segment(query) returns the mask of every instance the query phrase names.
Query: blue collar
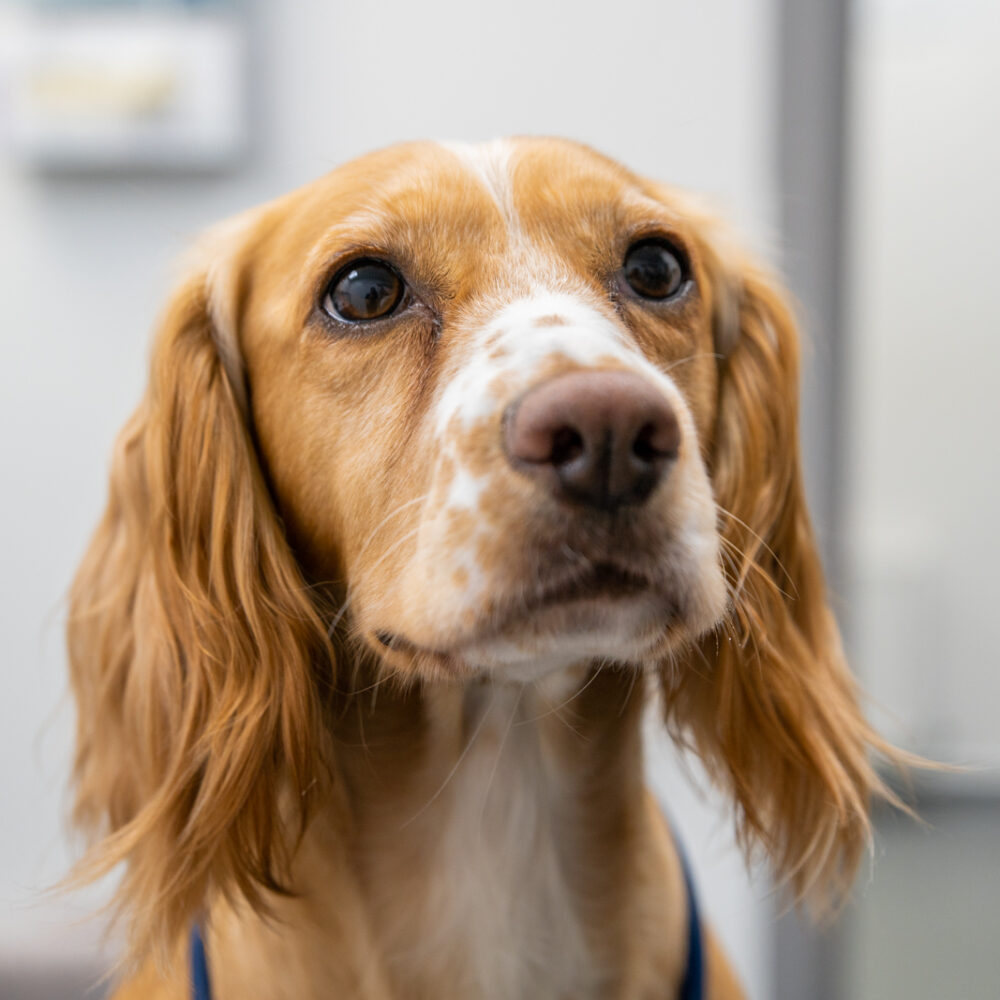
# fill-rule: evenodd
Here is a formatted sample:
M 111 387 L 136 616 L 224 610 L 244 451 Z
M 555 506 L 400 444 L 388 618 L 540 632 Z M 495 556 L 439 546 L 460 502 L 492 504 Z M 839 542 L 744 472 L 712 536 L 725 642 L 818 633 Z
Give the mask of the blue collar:
M 705 967 L 704 944 L 696 894 L 689 864 L 675 837 L 675 842 L 682 867 L 686 890 L 688 918 L 688 953 L 686 966 L 680 989 L 679 1000 L 705 1000 Z
M 195 924 L 191 931 L 189 945 L 189 960 L 192 989 L 191 995 L 193 1000 L 212 1000 L 212 996 L 205 945 L 199 924 Z
M 692 876 L 686 858 L 680 854 L 686 890 L 688 917 L 688 958 L 678 1000 L 704 1000 L 704 946 L 701 926 Z M 192 929 L 190 937 L 189 956 L 192 987 L 192 1000 L 212 1000 L 212 996 L 205 945 L 200 926 L 196 924 Z

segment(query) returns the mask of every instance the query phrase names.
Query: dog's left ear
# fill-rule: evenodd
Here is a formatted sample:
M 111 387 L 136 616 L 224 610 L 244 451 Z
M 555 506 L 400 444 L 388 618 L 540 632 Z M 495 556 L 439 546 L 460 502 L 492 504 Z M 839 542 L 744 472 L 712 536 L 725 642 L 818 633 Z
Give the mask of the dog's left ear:
M 869 760 L 873 749 L 895 759 L 896 753 L 873 732 L 860 711 L 855 684 L 846 666 L 836 622 L 827 602 L 822 569 L 805 501 L 798 441 L 799 338 L 790 308 L 777 282 L 738 254 L 723 255 L 720 247 L 707 247 L 704 253 L 719 361 L 719 394 L 709 458 L 730 599 L 728 617 L 716 632 L 702 638 L 685 666 L 663 672 L 668 722 L 675 731 L 686 730 L 712 776 L 729 791 L 736 805 L 738 830 L 744 849 L 761 844 L 795 894 L 821 906 L 848 891 L 860 856 L 870 838 L 869 809 L 872 796 L 890 796 Z

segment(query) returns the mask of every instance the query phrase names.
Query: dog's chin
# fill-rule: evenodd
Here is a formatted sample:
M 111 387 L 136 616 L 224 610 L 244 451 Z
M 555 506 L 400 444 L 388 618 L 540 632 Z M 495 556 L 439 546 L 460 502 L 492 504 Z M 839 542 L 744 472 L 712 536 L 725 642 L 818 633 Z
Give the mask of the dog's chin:
M 658 648 L 676 613 L 658 594 L 646 593 L 618 596 L 583 597 L 546 606 L 501 632 L 472 639 L 455 647 L 451 654 L 473 672 L 518 682 L 535 681 L 551 673 L 582 662 L 610 663 L 639 666 Z
M 640 668 L 662 655 L 685 631 L 675 606 L 661 595 L 648 591 L 612 596 L 606 594 L 569 598 L 529 611 L 498 629 L 483 628 L 452 643 L 433 648 L 421 648 L 409 642 L 404 635 L 381 632 L 375 636 L 387 661 L 417 673 L 436 677 L 468 678 L 483 677 L 515 683 L 532 683 L 577 664 L 592 663 Z

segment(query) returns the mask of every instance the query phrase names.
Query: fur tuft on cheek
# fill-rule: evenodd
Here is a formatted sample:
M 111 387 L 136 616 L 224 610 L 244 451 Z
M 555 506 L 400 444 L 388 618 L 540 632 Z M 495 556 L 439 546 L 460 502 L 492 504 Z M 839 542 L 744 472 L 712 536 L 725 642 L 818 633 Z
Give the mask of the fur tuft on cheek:
M 325 629 L 289 550 L 262 477 L 238 399 L 219 355 L 204 276 L 199 274 L 177 293 L 156 339 L 148 394 L 117 442 L 107 508 L 72 587 L 68 632 L 71 680 L 78 705 L 75 820 L 100 840 L 78 869 L 78 880 L 94 878 L 121 864 L 125 870 L 116 901 L 129 929 L 134 960 L 151 952 L 167 960 L 213 894 L 242 897 L 264 909 L 263 889 L 281 891 L 289 857 L 322 773 L 317 670 L 328 684 L 333 664 Z
M 702 639 L 683 670 L 663 672 L 667 719 L 679 738 L 690 738 L 713 777 L 733 796 L 740 840 L 748 852 L 760 844 L 797 898 L 806 898 L 820 909 L 848 892 L 859 859 L 870 839 L 869 812 L 872 796 L 893 798 L 871 764 L 872 752 L 901 764 L 903 756 L 879 738 L 861 714 L 856 687 L 846 665 L 835 620 L 828 606 L 822 571 L 805 502 L 798 447 L 798 336 L 783 295 L 761 274 L 747 267 L 739 277 L 721 276 L 739 288 L 739 329 L 720 333 L 732 344 L 720 366 L 720 392 L 710 467 L 718 507 L 722 554 L 730 598 L 730 612 L 716 632 Z

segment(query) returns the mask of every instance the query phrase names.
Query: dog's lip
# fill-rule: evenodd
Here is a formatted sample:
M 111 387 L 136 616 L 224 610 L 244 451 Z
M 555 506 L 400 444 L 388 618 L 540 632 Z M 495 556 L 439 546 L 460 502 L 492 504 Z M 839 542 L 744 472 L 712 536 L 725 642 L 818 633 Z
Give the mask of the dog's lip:
M 418 645 L 401 632 L 383 628 L 376 629 L 371 633 L 377 642 L 388 649 L 417 653 L 444 660 L 452 660 L 457 651 L 470 645 L 499 637 L 539 612 L 585 602 L 626 600 L 654 596 L 672 608 L 674 604 L 652 574 L 638 567 L 609 560 L 602 560 L 580 567 L 564 569 L 515 599 L 498 602 L 488 616 L 489 628 L 465 636 L 443 648 L 429 648 Z
M 553 605 L 598 598 L 611 599 L 631 597 L 655 588 L 655 581 L 651 575 L 632 566 L 611 561 L 600 561 L 584 567 L 565 571 L 555 578 L 545 582 L 531 595 L 522 602 L 524 614 L 529 614 L 536 609 Z

